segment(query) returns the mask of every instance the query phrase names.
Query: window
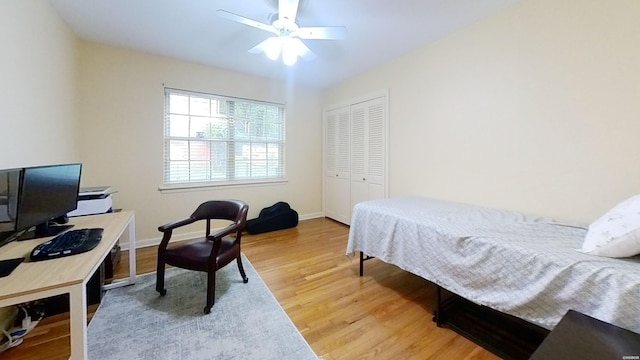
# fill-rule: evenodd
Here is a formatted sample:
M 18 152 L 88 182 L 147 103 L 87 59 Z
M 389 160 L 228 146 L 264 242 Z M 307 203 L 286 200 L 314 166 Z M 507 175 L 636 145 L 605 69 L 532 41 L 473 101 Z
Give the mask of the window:
M 171 89 L 166 88 L 165 93 L 165 120 L 164 183 L 168 185 L 203 183 L 207 185 L 249 183 L 278 180 L 284 180 L 285 172 L 285 138 L 284 105 Z

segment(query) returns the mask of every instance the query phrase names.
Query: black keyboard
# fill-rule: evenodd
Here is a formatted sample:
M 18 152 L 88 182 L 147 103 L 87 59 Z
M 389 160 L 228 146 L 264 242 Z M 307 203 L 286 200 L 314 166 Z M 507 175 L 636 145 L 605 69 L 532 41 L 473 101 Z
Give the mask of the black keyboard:
M 78 229 L 65 232 L 35 247 L 30 254 L 30 261 L 37 261 L 51 259 L 78 254 L 91 250 L 97 246 L 102 238 L 103 228 L 89 228 L 87 229 Z

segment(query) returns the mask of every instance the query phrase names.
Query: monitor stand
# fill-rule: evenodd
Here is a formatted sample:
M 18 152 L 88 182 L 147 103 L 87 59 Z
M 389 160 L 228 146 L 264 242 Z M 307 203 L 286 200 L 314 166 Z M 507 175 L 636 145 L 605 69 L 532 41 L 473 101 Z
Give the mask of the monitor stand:
M 57 235 L 62 232 L 74 226 L 75 225 L 51 225 L 50 222 L 45 222 L 45 223 L 37 225 L 34 230 L 28 231 L 18 237 L 16 241 L 21 241 L 53 236 Z

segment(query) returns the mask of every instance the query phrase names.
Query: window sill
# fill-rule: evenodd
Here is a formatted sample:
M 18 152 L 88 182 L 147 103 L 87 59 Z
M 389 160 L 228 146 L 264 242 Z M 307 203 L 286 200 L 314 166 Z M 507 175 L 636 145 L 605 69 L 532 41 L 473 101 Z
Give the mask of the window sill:
M 230 182 L 208 183 L 190 183 L 180 184 L 162 185 L 157 188 L 160 193 L 174 193 L 178 192 L 201 191 L 215 190 L 233 188 L 255 187 L 262 186 L 280 185 L 289 181 L 285 178 L 281 179 L 249 180 L 245 182 L 238 181 Z

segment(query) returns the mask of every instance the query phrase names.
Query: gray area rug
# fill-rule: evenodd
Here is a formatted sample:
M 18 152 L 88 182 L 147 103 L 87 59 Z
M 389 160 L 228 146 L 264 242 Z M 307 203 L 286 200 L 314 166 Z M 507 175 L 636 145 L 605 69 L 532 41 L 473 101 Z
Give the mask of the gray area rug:
M 89 359 L 101 360 L 116 359 L 169 359 L 173 360 L 200 359 L 278 359 L 314 360 L 318 358 L 288 317 L 250 263 L 243 254 L 243 264 L 250 282 L 243 284 L 235 261 L 218 271 L 216 278 L 216 299 L 210 314 L 204 315 L 203 310 L 206 298 L 206 274 L 174 268 L 167 269 L 165 282 L 167 293 L 163 298 L 155 291 L 155 272 L 137 277 L 136 285 L 108 290 L 88 327 Z

